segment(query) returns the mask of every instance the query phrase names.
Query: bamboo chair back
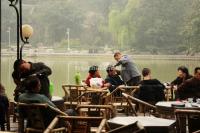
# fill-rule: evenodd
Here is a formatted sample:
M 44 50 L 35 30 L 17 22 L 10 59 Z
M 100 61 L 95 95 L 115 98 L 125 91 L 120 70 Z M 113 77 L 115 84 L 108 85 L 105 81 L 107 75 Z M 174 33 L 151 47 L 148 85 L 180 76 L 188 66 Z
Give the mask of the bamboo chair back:
M 58 123 L 59 121 L 63 120 L 67 122 L 68 123 L 67 127 L 61 127 L 59 131 L 60 133 L 64 133 L 67 129 L 67 133 L 87 133 L 91 132 L 91 130 L 93 126 L 94 121 L 98 122 L 98 125 L 96 126 L 97 130 L 94 132 L 99 133 L 101 133 L 104 128 L 106 121 L 106 119 L 104 119 L 101 117 L 91 117 L 75 116 L 57 116 L 51 123 L 44 132 L 45 133 L 54 133 L 54 128 Z
M 127 94 L 123 93 L 122 94 L 127 100 L 127 101 L 131 107 L 135 115 L 137 115 L 135 109 L 136 108 L 133 108 L 132 104 L 135 103 L 136 104 L 140 104 L 138 105 L 144 107 L 143 111 L 142 111 L 144 114 L 144 116 L 146 112 L 149 112 L 151 115 L 153 110 L 155 113 L 156 109 L 156 106 L 153 105 L 141 100 Z
M 131 113 L 133 111 L 129 111 L 132 109 L 130 109 L 128 104 L 127 103 L 126 98 L 125 100 L 122 94 L 123 93 L 129 94 L 131 95 L 137 90 L 138 86 L 126 86 L 120 85 L 122 86 L 119 86 L 113 91 L 108 95 L 107 94 L 106 100 L 107 102 L 105 103 L 114 105 L 117 110 L 117 111 L 122 112 L 120 111 L 125 111 L 125 112 L 127 115 Z M 133 103 L 132 106 L 135 106 Z
M 19 132 L 23 133 L 24 131 L 27 132 L 31 131 L 34 132 L 32 131 L 39 132 L 43 132 L 43 131 L 45 128 L 45 124 L 43 115 L 43 111 L 47 108 L 47 105 L 45 104 L 31 104 L 21 103 L 17 103 L 17 106 L 19 110 L 19 127 L 20 131 Z M 27 122 L 27 127 L 23 127 L 25 126 L 24 120 L 28 121 Z
M 66 115 L 66 114 L 58 109 L 47 105 L 48 104 L 36 103 L 17 103 L 17 107 L 19 112 L 19 119 L 18 117 L 19 122 L 18 124 L 19 128 L 19 132 L 21 133 L 26 132 L 26 133 L 33 132 L 43 132 L 45 129 L 54 118 L 57 115 Z M 25 119 L 27 121 L 26 128 L 25 125 Z
M 111 105 L 78 105 L 76 109 L 77 111 L 80 115 L 93 116 L 97 117 L 102 116 L 104 118 L 108 119 L 113 118 L 116 114 L 115 108 Z
M 65 103 L 66 106 L 69 106 L 69 108 L 75 108 L 77 104 L 81 103 L 82 100 L 81 97 L 82 99 L 81 95 L 82 97 L 81 93 L 85 91 L 86 91 L 86 86 L 82 85 L 62 85 L 62 87 L 64 91 L 65 95 L 64 98 L 66 102 Z

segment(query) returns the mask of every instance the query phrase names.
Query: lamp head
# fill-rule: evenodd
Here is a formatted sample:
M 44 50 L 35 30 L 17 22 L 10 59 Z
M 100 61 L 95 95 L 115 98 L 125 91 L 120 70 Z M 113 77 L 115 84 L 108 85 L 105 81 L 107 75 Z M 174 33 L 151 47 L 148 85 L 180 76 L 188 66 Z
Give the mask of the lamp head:
M 23 26 L 22 24 L 22 34 L 23 38 L 27 39 L 25 40 L 29 39 L 30 35 L 31 37 L 33 33 L 33 28 L 29 25 L 28 24 L 24 24 Z

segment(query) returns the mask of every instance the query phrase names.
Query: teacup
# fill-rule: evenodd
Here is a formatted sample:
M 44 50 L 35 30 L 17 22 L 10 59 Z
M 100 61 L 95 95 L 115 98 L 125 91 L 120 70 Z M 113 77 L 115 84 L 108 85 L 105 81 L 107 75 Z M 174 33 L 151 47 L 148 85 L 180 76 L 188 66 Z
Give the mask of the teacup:
M 199 104 L 200 104 L 200 98 L 198 98 L 197 100 L 196 98 L 196 103 Z
M 188 98 L 188 102 L 191 103 L 193 102 L 193 98 Z

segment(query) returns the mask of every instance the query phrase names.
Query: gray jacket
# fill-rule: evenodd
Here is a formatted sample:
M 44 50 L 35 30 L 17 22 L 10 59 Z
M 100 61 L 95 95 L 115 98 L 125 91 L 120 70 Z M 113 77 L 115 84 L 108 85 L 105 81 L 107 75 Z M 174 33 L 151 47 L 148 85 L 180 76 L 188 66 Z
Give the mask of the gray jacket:
M 123 55 L 121 59 L 119 61 L 115 66 L 117 66 L 121 65 L 121 71 L 120 73 L 122 78 L 124 82 L 128 82 L 131 78 L 136 77 L 141 75 L 135 63 L 133 63 L 127 55 Z

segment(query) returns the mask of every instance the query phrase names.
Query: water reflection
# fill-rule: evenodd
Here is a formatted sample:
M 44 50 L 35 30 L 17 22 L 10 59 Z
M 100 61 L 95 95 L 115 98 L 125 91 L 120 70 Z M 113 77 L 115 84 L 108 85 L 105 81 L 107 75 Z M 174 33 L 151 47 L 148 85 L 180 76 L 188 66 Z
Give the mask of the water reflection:
M 87 56 L 89 57 L 84 56 L 86 57 L 51 57 L 29 58 L 25 58 L 25 60 L 35 62 L 43 62 L 51 68 L 53 72 L 51 76 L 49 77 L 52 83 L 53 81 L 54 85 L 54 95 L 64 96 L 63 95 L 63 91 L 61 87 L 62 84 L 74 84 L 75 82 L 74 77 L 76 72 L 80 72 L 81 76 L 81 79 L 85 79 L 88 73 L 89 66 L 95 65 L 99 65 L 101 75 L 104 79 L 106 76 L 106 69 L 107 65 L 116 63 L 112 56 L 110 57 L 95 57 Z M 186 60 L 152 60 L 154 59 L 146 60 L 136 59 L 135 61 L 138 66 L 139 69 L 142 70 L 142 68 L 147 67 L 151 68 L 153 78 L 156 78 L 163 82 L 170 81 L 172 81 L 176 76 L 177 67 L 181 65 L 186 65 L 189 69 L 191 74 L 193 74 L 193 69 L 197 66 L 199 62 L 198 61 Z M 13 99 L 13 91 L 15 87 L 11 76 L 13 69 L 13 61 L 14 63 L 16 57 L 2 57 L 1 60 L 1 80 L 2 84 L 6 87 L 6 91 L 11 100 Z

